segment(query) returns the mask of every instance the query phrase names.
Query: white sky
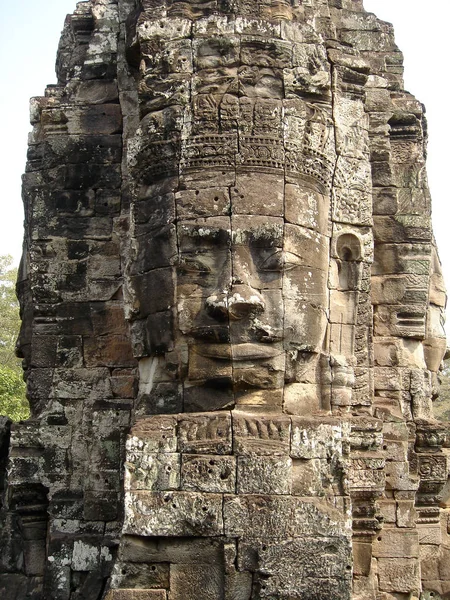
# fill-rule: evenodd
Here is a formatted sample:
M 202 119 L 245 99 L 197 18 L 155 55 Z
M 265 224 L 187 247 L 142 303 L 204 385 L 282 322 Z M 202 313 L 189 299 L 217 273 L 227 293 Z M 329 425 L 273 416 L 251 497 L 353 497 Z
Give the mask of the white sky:
M 21 197 L 21 175 L 25 168 L 28 132 L 32 129 L 29 123 L 29 97 L 43 95 L 47 84 L 56 83 L 56 79 L 54 66 L 60 34 L 63 27 L 66 14 L 73 12 L 77 0 L 14 0 L 1 2 L 0 37 L 0 113 L 3 119 L 1 127 L 2 139 L 0 146 L 0 172 L 1 176 L 0 207 L 0 255 L 12 254 L 17 264 L 21 257 L 23 212 Z
M 20 260 L 23 216 L 20 190 L 22 173 L 25 165 L 27 134 L 31 128 L 28 123 L 28 98 L 44 94 L 46 84 L 55 83 L 54 65 L 59 38 L 66 14 L 72 12 L 76 5 L 76 0 L 21 0 L 16 2 L 3 2 L 0 29 L 0 62 L 1 66 L 0 101 L 0 112 L 3 116 L 0 152 L 1 177 L 2 181 L 0 203 L 0 255 L 13 254 L 16 264 Z M 426 105 L 429 127 L 428 166 L 429 181 L 433 199 L 433 223 L 447 282 L 450 289 L 450 237 L 447 176 L 450 172 L 448 145 L 450 140 L 450 119 L 445 117 L 448 101 L 447 59 L 450 12 L 449 0 L 373 0 L 364 0 L 366 10 L 373 12 L 380 18 L 394 24 L 397 44 L 405 55 L 405 87 Z

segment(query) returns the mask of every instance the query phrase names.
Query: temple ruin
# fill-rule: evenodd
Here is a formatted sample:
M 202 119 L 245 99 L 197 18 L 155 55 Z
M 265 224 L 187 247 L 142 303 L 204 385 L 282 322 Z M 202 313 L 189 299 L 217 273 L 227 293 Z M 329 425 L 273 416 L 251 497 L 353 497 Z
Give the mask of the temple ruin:
M 0 590 L 4 600 L 440 600 L 450 599 L 450 429 L 434 419 L 432 403 L 438 394 L 438 373 L 446 347 L 443 322 L 446 294 L 431 226 L 431 207 L 425 167 L 427 133 L 423 105 L 404 89 L 402 55 L 395 43 L 392 26 L 365 11 L 362 0 L 92 0 L 79 3 L 65 22 L 56 62 L 57 82 L 30 103 L 32 129 L 24 178 L 25 238 L 18 287 L 23 323 L 18 345 L 26 376 L 31 419 L 15 424 L 0 420 Z

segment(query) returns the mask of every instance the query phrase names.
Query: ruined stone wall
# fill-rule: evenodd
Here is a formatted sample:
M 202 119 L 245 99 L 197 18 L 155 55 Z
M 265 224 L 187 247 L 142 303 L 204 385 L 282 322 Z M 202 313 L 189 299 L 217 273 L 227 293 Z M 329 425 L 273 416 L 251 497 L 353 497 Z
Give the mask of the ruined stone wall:
M 403 89 L 402 60 L 390 25 L 365 12 L 361 0 L 186 0 L 92 0 L 80 3 L 66 21 L 57 57 L 58 84 L 31 101 L 31 132 L 24 186 L 26 229 L 18 288 L 23 320 L 19 346 L 24 362 L 32 419 L 0 430 L 1 512 L 0 589 L 8 599 L 209 600 L 408 600 L 450 597 L 449 552 L 448 428 L 433 419 L 432 401 L 438 393 L 437 374 L 446 345 L 442 325 L 446 296 L 431 227 L 431 209 L 425 170 L 426 125 L 421 104 Z

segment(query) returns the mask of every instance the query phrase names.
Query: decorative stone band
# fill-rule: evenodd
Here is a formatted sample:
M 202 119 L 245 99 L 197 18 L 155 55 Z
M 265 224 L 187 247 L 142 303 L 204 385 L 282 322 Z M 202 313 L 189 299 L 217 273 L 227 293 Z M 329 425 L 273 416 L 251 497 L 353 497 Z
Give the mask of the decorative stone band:
M 334 175 L 336 167 L 336 161 L 331 159 L 324 153 L 317 149 L 310 146 L 301 146 L 296 144 L 288 143 L 286 146 L 286 173 L 294 175 L 307 175 L 319 181 L 327 190 L 331 190 Z
M 271 172 L 283 172 L 293 177 L 304 175 L 315 180 L 327 191 L 331 191 L 333 185 L 344 185 L 344 176 L 336 168 L 336 161 L 318 149 L 300 144 L 288 143 L 284 144 L 282 139 L 273 137 L 245 136 L 238 138 L 238 134 L 213 134 L 205 136 L 196 136 L 185 140 L 175 139 L 164 141 L 144 142 L 136 154 L 129 155 L 129 166 L 139 181 L 148 184 L 174 173 L 184 173 L 206 169 L 232 169 Z
M 282 140 L 268 137 L 252 136 L 244 136 L 240 141 L 240 159 L 242 167 L 261 169 L 284 169 L 286 158 Z
M 153 182 L 178 173 L 181 153 L 180 141 L 175 138 L 169 140 L 157 141 L 142 145 L 136 153 L 128 151 L 128 162 L 130 169 L 139 183 L 150 184 Z
M 182 140 L 182 154 L 183 158 L 180 165 L 182 171 L 203 169 L 204 168 L 232 168 L 236 165 L 238 149 L 238 139 L 237 135 L 228 135 L 215 134 L 206 136 L 195 136 L 187 140 Z
M 256 18 L 279 20 L 292 20 L 294 16 L 298 18 L 302 14 L 303 10 L 300 4 L 295 0 L 268 0 L 260 2 L 249 2 L 245 0 L 220 0 L 216 2 L 201 0 L 196 1 L 190 0 L 161 0 L 157 2 L 149 0 L 142 0 L 141 4 L 148 15 L 154 16 L 155 12 L 158 16 L 161 12 L 173 18 L 178 17 L 192 20 L 211 15 L 211 13 L 218 12 Z M 306 4 L 310 7 L 311 1 L 307 0 Z

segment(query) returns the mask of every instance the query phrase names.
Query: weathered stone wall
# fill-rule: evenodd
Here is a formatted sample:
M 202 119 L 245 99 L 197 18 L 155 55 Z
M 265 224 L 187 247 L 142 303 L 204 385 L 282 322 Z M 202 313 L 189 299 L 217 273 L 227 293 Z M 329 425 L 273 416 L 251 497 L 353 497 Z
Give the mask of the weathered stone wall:
M 1 512 L 0 589 L 8 599 L 222 600 L 406 600 L 450 597 L 449 540 L 448 428 L 433 419 L 432 401 L 438 393 L 437 374 L 446 345 L 442 324 L 446 297 L 431 227 L 431 209 L 425 171 L 426 125 L 421 104 L 403 89 L 402 60 L 390 25 L 365 12 L 361 0 L 186 0 L 92 0 L 80 3 L 66 21 L 57 57 L 58 83 L 31 102 L 32 131 L 24 184 L 26 225 L 23 260 L 18 285 L 23 321 L 20 339 L 32 419 L 0 430 Z

